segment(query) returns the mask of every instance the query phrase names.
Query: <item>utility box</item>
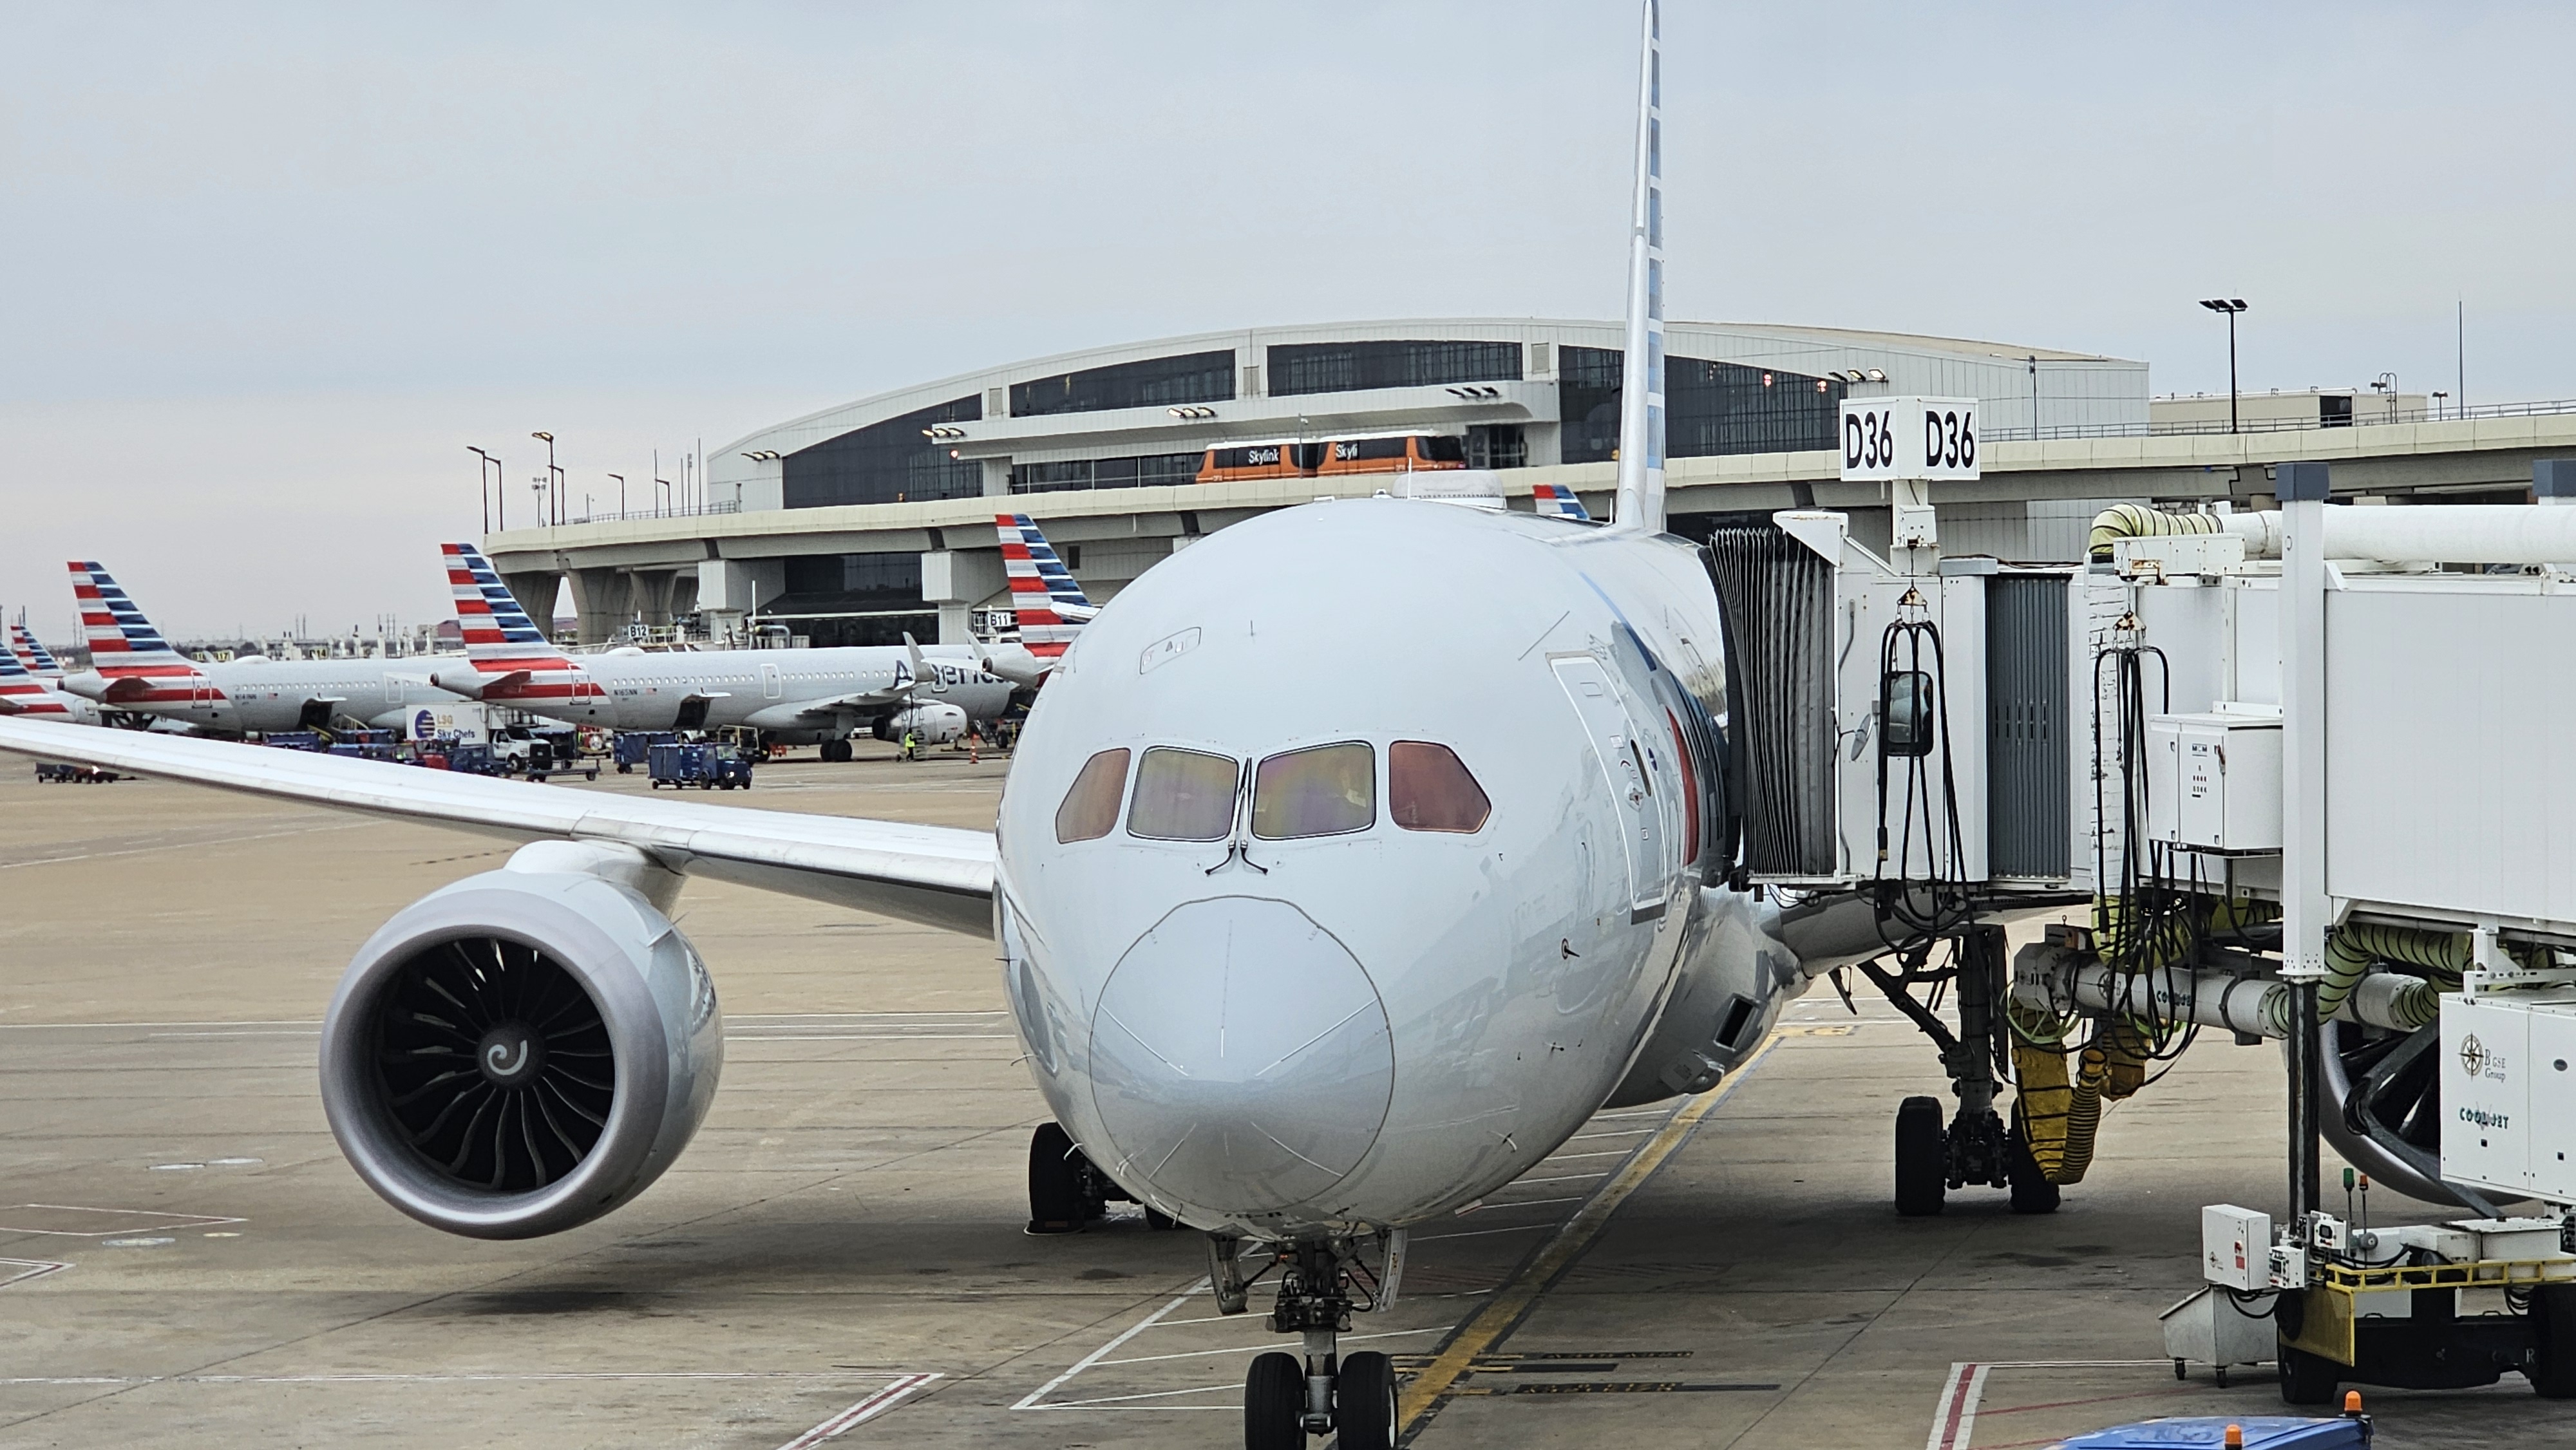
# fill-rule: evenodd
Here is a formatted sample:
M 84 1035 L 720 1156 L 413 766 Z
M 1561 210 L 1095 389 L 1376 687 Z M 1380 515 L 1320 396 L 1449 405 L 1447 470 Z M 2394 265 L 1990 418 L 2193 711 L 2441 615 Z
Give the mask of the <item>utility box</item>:
M 2282 728 L 2278 715 L 2213 713 L 2151 716 L 2147 724 L 2149 756 L 2148 829 L 2150 837 L 2182 849 L 2228 854 L 2269 854 L 2282 850 Z
M 2277 1332 L 2273 1317 L 2275 1301 L 2267 1293 L 2259 1311 L 2250 1310 L 2224 1288 L 2210 1284 L 2164 1312 L 2160 1318 L 2166 1355 L 2176 1363 L 2178 1374 L 2185 1363 L 2203 1363 L 2217 1368 L 2223 1385 L 2227 1367 L 2272 1360 L 2277 1351 Z
M 2576 1127 L 2565 1108 L 2576 1082 L 2576 994 L 2562 989 L 2539 993 L 2444 994 L 2441 999 L 2442 1173 L 2445 1179 L 2520 1197 L 2535 1195 L 2564 1201 L 2576 1198 Z
M 2267 1213 L 2223 1204 L 2203 1207 L 2203 1277 L 2208 1283 L 2242 1291 L 2261 1291 L 2269 1288 L 2268 1257 L 2272 1239 L 2271 1220 Z

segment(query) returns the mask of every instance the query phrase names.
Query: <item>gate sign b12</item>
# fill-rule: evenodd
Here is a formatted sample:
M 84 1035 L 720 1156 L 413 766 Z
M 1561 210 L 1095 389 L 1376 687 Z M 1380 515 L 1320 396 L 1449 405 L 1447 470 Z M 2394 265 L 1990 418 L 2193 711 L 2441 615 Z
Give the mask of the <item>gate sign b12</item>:
M 1841 406 L 1841 479 L 1845 481 L 1928 480 L 1973 480 L 1979 478 L 1978 401 L 1972 398 L 1878 397 L 1844 399 Z

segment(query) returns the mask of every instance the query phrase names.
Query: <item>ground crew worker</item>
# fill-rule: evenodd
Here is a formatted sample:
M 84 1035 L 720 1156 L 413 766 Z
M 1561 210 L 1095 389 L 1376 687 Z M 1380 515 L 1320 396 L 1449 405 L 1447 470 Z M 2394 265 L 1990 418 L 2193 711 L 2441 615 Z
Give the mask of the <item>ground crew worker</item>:
M 918 758 L 918 749 L 916 737 L 912 730 L 906 729 L 901 740 L 899 758 L 903 760 L 914 760 Z

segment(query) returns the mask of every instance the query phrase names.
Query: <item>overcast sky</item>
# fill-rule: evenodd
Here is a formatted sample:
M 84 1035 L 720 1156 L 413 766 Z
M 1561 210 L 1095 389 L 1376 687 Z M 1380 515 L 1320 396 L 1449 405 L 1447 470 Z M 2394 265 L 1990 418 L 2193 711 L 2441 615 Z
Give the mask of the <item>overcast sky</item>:
M 0 0 L 0 503 L 0 603 L 68 634 L 64 558 L 97 557 L 173 633 L 443 617 L 433 544 L 479 530 L 471 443 L 504 453 L 521 508 L 550 429 L 579 494 L 800 412 L 934 377 L 1062 350 L 1216 328 L 1416 315 L 1611 316 L 1620 306 L 1635 17 L 1627 3 L 729 5 L 684 7 L 45 5 Z M 2148 359 L 2156 391 L 2226 387 L 2224 327 L 2193 300 L 2242 294 L 2246 386 L 2351 385 L 2393 369 L 2408 392 L 2454 385 L 2453 305 L 2466 302 L 2470 401 L 2576 397 L 2568 7 L 1671 4 L 1666 22 L 1669 308 L 1675 318 L 1825 324 L 1987 338 Z

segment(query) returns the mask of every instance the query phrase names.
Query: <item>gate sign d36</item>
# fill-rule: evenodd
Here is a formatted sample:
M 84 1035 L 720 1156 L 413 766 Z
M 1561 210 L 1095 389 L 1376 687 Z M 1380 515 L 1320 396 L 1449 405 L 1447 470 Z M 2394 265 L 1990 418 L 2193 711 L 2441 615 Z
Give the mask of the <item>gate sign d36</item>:
M 1841 410 L 1841 480 L 1873 482 L 1898 479 L 1969 480 L 1980 478 L 1976 398 L 1879 397 L 1843 399 Z

